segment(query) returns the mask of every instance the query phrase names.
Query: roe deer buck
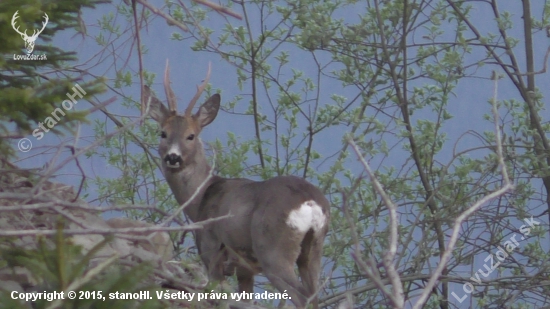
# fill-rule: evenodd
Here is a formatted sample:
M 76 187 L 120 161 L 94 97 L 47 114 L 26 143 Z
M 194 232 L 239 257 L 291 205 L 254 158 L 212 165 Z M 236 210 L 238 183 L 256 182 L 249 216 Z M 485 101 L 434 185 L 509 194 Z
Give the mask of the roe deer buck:
M 281 293 L 286 292 L 297 307 L 305 307 L 310 301 L 314 308 L 318 307 L 317 295 L 323 244 L 329 223 L 329 203 L 320 190 L 302 178 L 291 176 L 281 176 L 258 182 L 246 179 L 228 179 L 213 175 L 196 197 L 184 210 L 193 223 L 230 214 L 231 216 L 206 225 L 195 233 L 196 243 L 200 256 L 208 271 L 209 279 L 222 280 L 228 275 L 236 274 L 240 292 L 253 293 L 254 274 L 262 272 Z M 207 162 L 199 136 L 202 128 L 211 123 L 217 115 L 220 105 L 220 94 L 214 94 L 192 115 L 192 109 L 208 82 L 210 71 L 210 65 L 206 77 L 182 116 L 177 114 L 177 104 L 169 81 L 169 68 L 167 63 L 164 79 L 164 86 L 169 108 L 165 107 L 146 86 L 143 99 L 150 103 L 150 116 L 159 123 L 162 131 L 159 149 L 164 175 L 178 203 L 185 203 L 208 177 L 211 168 Z M 301 279 L 301 284 L 293 269 L 296 263 Z

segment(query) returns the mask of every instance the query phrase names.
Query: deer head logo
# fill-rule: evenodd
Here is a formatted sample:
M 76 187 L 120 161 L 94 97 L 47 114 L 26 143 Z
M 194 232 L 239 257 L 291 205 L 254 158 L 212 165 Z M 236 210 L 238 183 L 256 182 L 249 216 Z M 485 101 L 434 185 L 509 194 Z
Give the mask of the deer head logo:
M 37 30 L 33 30 L 33 34 L 30 36 L 26 34 L 27 30 L 27 29 L 23 32 L 19 31 L 19 25 L 16 29 L 16 19 L 19 18 L 18 13 L 18 11 L 16 11 L 13 16 L 11 23 L 14 30 L 21 35 L 21 36 L 25 42 L 25 46 L 28 54 L 32 53 L 34 49 L 35 42 L 39 34 L 43 33 L 42 32 L 45 28 L 47 24 L 49 19 L 47 14 L 45 12 L 44 17 L 45 21 L 41 23 L 43 24 L 43 25 L 42 29 L 37 32 Z

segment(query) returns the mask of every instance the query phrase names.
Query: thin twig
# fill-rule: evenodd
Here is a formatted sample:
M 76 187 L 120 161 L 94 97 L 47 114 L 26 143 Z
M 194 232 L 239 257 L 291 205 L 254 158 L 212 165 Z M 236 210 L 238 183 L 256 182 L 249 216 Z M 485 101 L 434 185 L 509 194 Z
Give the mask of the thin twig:
M 189 224 L 185 226 L 179 226 L 169 227 L 157 225 L 158 226 L 127 228 L 104 228 L 82 229 L 67 229 L 63 230 L 64 235 L 73 235 L 96 234 L 100 235 L 125 233 L 128 234 L 140 234 L 150 232 L 163 232 L 184 231 L 200 229 L 206 224 L 207 224 L 230 217 L 232 215 L 226 215 L 219 217 L 213 218 L 196 223 Z M 20 237 L 25 236 L 37 236 L 41 235 L 45 236 L 49 236 L 57 234 L 60 231 L 52 229 L 36 229 L 32 230 L 4 230 L 0 231 L 0 236 L 16 236 Z
M 213 163 L 208 175 L 199 186 L 197 189 L 196 188 L 190 198 L 177 209 L 175 210 L 173 214 L 163 221 L 160 225 L 161 226 L 169 226 L 174 218 L 175 218 L 189 205 L 190 205 L 199 194 L 202 190 L 209 182 L 213 175 L 213 170 L 214 172 L 215 166 L 216 154 L 214 153 L 213 159 Z M 226 216 L 231 216 L 230 214 Z M 202 221 L 200 222 L 204 222 L 206 221 Z
M 113 122 L 114 122 L 117 127 L 121 129 L 125 125 L 114 116 L 105 109 L 106 104 L 110 104 L 115 97 L 114 97 L 109 100 L 103 103 L 99 104 L 91 100 L 87 101 L 94 106 L 93 108 L 88 111 L 88 113 L 99 109 L 106 116 Z M 149 157 L 154 158 L 155 156 L 149 149 L 145 143 L 132 131 L 128 131 L 128 133 L 143 150 L 143 151 L 149 155 Z M 160 170 L 161 167 L 157 160 L 152 160 L 153 164 L 155 164 Z M 146 111 L 144 112 L 145 116 L 147 114 L 148 106 L 150 106 L 150 99 L 145 106 Z
M 71 156 L 70 156 L 53 168 L 53 164 L 49 167 L 35 186 L 33 190 L 33 194 L 37 193 L 36 191 L 40 189 L 43 183 L 49 179 L 55 172 L 62 168 L 68 163 L 75 158 L 91 149 L 96 147 L 112 137 L 121 133 L 128 130 L 135 125 L 142 122 L 147 115 L 147 114 L 140 116 L 137 120 L 126 125 L 121 128 L 98 139 L 89 145 L 77 151 Z M 58 155 L 58 152 L 54 157 L 55 159 Z
M 167 14 L 155 7 L 145 0 L 134 0 L 137 2 L 141 4 L 155 14 L 160 16 L 167 20 L 170 24 L 174 25 L 182 30 L 182 31 L 187 32 L 189 31 L 188 27 L 182 24 L 178 21 L 173 18 L 168 14 Z
M 86 176 L 82 168 L 78 159 L 78 157 L 75 157 L 75 162 L 80 172 L 81 172 L 82 178 L 80 182 L 79 188 L 74 198 L 71 202 L 73 202 L 73 203 L 77 201 L 83 188 L 85 180 L 86 180 Z M 70 149 L 73 156 L 75 155 L 75 146 L 65 146 Z M 75 138 L 75 143 L 76 145 L 77 138 Z
M 498 79 L 494 73 L 495 78 L 493 78 L 495 84 L 492 102 L 493 107 L 492 109 L 494 120 L 495 130 L 495 134 L 497 149 L 498 162 L 501 169 L 504 184 L 500 189 L 493 192 L 480 199 L 468 209 L 463 212 L 455 219 L 453 229 L 447 246 L 434 273 L 431 275 L 430 279 L 422 291 L 422 293 L 413 307 L 413 309 L 420 309 L 424 304 L 443 271 L 451 255 L 458 238 L 462 223 L 471 215 L 484 205 L 484 204 L 493 199 L 501 196 L 514 188 L 513 184 L 510 182 L 502 153 L 502 146 L 497 103 L 497 89 Z
M 242 16 L 239 14 L 232 11 L 226 7 L 207 1 L 203 0 L 192 0 L 195 2 L 211 8 L 212 9 L 220 13 L 221 14 L 225 14 L 231 16 L 240 20 L 242 20 Z
M 547 72 L 548 58 L 549 60 L 550 52 L 550 45 L 547 49 L 544 59 L 543 65 L 544 64 L 543 68 L 541 70 L 534 72 L 521 73 L 519 72 L 515 74 L 521 76 L 526 76 L 542 74 Z
M 95 277 L 99 275 L 104 269 L 119 259 L 118 254 L 114 254 L 114 255 L 110 257 L 95 267 L 86 272 L 86 274 L 82 277 L 77 279 L 70 284 L 64 292 L 66 293 L 72 291 L 78 290 L 84 285 Z M 63 297 L 52 302 L 46 309 L 55 309 L 60 308 L 63 304 Z
M 141 99 L 140 102 L 140 107 L 141 115 L 144 116 L 146 107 L 143 99 L 144 95 L 143 67 L 142 55 L 141 44 L 140 27 L 138 23 L 137 10 L 136 1 L 134 0 L 132 2 L 133 15 L 135 32 L 137 47 L 136 46 L 137 51 L 138 63 L 139 68 L 140 88 Z
M 355 225 L 349 213 L 347 205 L 347 195 L 342 192 L 342 206 L 343 212 L 350 227 L 352 240 L 355 245 L 355 251 L 350 254 L 358 266 L 367 276 L 373 283 L 386 297 L 391 298 L 392 296 L 391 292 L 386 288 L 382 278 L 378 269 L 373 261 L 372 254 L 368 258 L 368 262 L 365 262 L 361 256 L 360 247 Z M 360 177 L 352 187 L 350 191 L 353 192 L 360 182 Z
M 347 141 L 352 147 L 370 178 L 377 193 L 381 196 L 383 201 L 388 208 L 390 216 L 390 224 L 389 247 L 387 252 L 384 257 L 383 262 L 387 272 L 387 274 L 392 283 L 394 293 L 389 297 L 393 304 L 393 308 L 402 308 L 404 303 L 404 297 L 402 283 L 398 272 L 395 267 L 394 260 L 397 252 L 398 232 L 397 207 L 389 197 L 371 169 L 367 161 L 365 160 L 358 147 L 351 137 Z

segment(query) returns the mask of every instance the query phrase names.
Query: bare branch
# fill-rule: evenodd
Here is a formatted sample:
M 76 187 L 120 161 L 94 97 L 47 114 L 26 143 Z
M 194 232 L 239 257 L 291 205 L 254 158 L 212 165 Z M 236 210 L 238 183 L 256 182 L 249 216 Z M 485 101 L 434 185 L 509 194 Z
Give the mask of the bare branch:
M 220 13 L 221 14 L 225 14 L 231 16 L 240 20 L 242 20 L 242 16 L 232 11 L 226 7 L 204 0 L 192 0 L 195 2 L 201 4 L 210 8 Z
M 212 160 L 213 162 L 208 175 L 199 186 L 194 191 L 190 198 L 177 209 L 173 212 L 173 214 L 163 221 L 160 225 L 161 226 L 169 226 L 174 219 L 183 211 L 184 211 L 186 207 L 188 207 L 201 192 L 204 187 L 208 184 L 213 175 L 213 172 L 215 168 L 215 161 L 216 157 L 215 152 Z M 205 221 L 200 221 L 203 222 Z
M 80 183 L 79 188 L 74 198 L 71 202 L 73 202 L 73 203 L 77 201 L 83 188 L 86 178 L 86 176 L 84 171 L 82 168 L 78 159 L 78 157 L 75 157 L 75 162 L 82 176 L 81 182 Z M 75 140 L 75 145 L 73 146 L 65 146 L 70 149 L 72 155 L 75 155 L 76 142 L 78 139 L 78 137 L 76 137 Z M 80 125 L 79 128 L 80 130 Z
M 451 255 L 458 238 L 462 223 L 471 215 L 483 206 L 484 204 L 493 199 L 501 196 L 515 187 L 510 182 L 502 153 L 502 146 L 500 129 L 499 124 L 499 118 L 497 104 L 497 89 L 498 79 L 495 74 L 492 75 L 496 78 L 493 78 L 495 84 L 492 102 L 493 107 L 492 109 L 494 120 L 498 162 L 501 170 L 504 184 L 501 188 L 487 195 L 480 199 L 468 209 L 463 212 L 455 219 L 453 229 L 445 251 L 442 256 L 436 269 L 430 278 L 417 301 L 413 307 L 413 309 L 418 309 L 422 308 L 424 304 L 443 271 Z
M 150 4 L 147 0 L 137 0 L 135 1 L 141 4 L 155 14 L 160 16 L 164 18 L 169 24 L 174 25 L 179 28 L 183 31 L 188 32 L 189 28 L 183 24 L 176 20 L 168 14 L 160 10 L 154 6 Z M 239 19 L 243 19 L 240 15 L 223 6 L 204 0 L 194 0 L 195 2 L 206 6 L 212 9 L 221 14 L 225 14 L 233 17 Z
M 200 229 L 206 224 L 230 217 L 232 215 L 220 216 L 222 217 L 213 218 L 196 223 L 185 225 L 187 226 L 181 226 L 167 227 L 158 225 L 158 226 L 145 227 L 125 228 L 104 228 L 82 229 L 66 229 L 62 231 L 66 235 L 75 235 L 96 234 L 100 235 L 125 233 L 128 234 L 140 234 L 150 232 L 162 232 L 185 231 Z M 32 230 L 4 230 L 0 231 L 0 236 L 37 236 L 41 235 L 45 236 L 49 236 L 57 234 L 59 230 L 49 229 L 44 230 L 38 229 Z
M 97 276 L 107 267 L 117 261 L 119 257 L 118 254 L 114 254 L 114 255 L 105 260 L 95 267 L 87 271 L 83 277 L 78 278 L 70 284 L 64 292 L 74 291 L 80 289 L 84 285 Z M 63 304 L 63 298 L 54 300 L 46 309 L 55 309 L 60 308 Z
M 144 110 L 146 109 L 144 97 L 144 92 L 143 63 L 141 46 L 141 42 L 140 27 L 138 23 L 137 10 L 136 2 L 132 0 L 132 7 L 134 23 L 134 27 L 136 42 L 137 55 L 138 59 L 139 71 L 141 100 L 140 109 L 141 115 L 144 115 L 146 111 Z
M 394 291 L 393 295 L 390 298 L 393 303 L 394 308 L 402 308 L 404 303 L 404 297 L 402 283 L 398 272 L 395 267 L 394 260 L 397 252 L 398 232 L 397 207 L 386 193 L 382 186 L 375 176 L 368 163 L 362 155 L 358 147 L 351 137 L 347 141 L 351 145 L 371 180 L 375 189 L 382 198 L 383 201 L 388 208 L 390 216 L 390 224 L 389 247 L 387 252 L 383 260 L 384 265 L 387 271 L 388 277 L 390 278 Z
M 350 227 L 350 232 L 353 242 L 355 246 L 355 252 L 352 252 L 352 257 L 357 265 L 363 273 L 367 275 L 370 280 L 372 280 L 374 285 L 388 298 L 392 298 L 392 293 L 386 287 L 376 265 L 377 264 L 372 255 L 369 256 L 367 262 L 364 261 L 360 253 L 359 238 L 356 231 L 356 226 L 349 213 L 347 203 L 347 195 L 342 192 L 342 206 L 343 212 Z M 350 191 L 353 192 L 360 183 L 360 177 L 352 187 Z
M 547 72 L 548 58 L 549 60 L 550 52 L 550 45 L 547 49 L 546 53 L 544 58 L 543 67 L 541 70 L 534 72 L 520 73 L 516 73 L 516 75 L 522 76 L 526 76 L 542 74 Z
M 115 131 L 105 135 L 103 137 L 96 140 L 92 143 L 84 148 L 80 149 L 70 156 L 66 158 L 60 163 L 54 166 L 54 164 L 49 165 L 49 167 L 42 176 L 42 177 L 35 186 L 33 190 L 38 190 L 44 182 L 48 180 L 55 172 L 64 167 L 67 163 L 71 161 L 77 157 L 91 149 L 93 149 L 100 145 L 106 140 L 121 133 L 130 129 L 135 125 L 140 123 L 144 120 L 147 115 L 147 112 L 135 121 L 128 124 L 122 127 Z M 55 160 L 57 158 L 57 154 L 52 160 Z
M 172 25 L 174 25 L 179 28 L 183 31 L 187 32 L 189 31 L 188 27 L 182 24 L 178 21 L 173 18 L 168 14 L 160 10 L 152 5 L 146 0 L 136 0 L 136 1 L 144 6 L 149 9 L 153 13 L 162 17 L 168 22 Z

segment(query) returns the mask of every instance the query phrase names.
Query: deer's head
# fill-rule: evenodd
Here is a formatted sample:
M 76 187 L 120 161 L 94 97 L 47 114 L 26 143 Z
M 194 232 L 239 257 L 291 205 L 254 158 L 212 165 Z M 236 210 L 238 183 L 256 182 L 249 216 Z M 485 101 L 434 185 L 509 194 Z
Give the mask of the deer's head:
M 151 91 L 146 85 L 144 91 L 144 98 L 145 102 L 150 104 L 150 116 L 159 123 L 161 130 L 160 137 L 159 154 L 162 161 L 163 169 L 177 171 L 182 170 L 194 165 L 198 156 L 202 156 L 202 146 L 199 137 L 202 128 L 211 123 L 217 115 L 220 105 L 220 94 L 213 94 L 199 109 L 196 113 L 192 113 L 193 108 L 207 84 L 210 76 L 210 64 L 209 66 L 207 76 L 201 85 L 197 87 L 197 92 L 189 104 L 183 115 L 177 114 L 177 104 L 175 96 L 170 85 L 168 61 L 167 63 L 164 79 L 164 86 L 168 103 L 168 108 L 162 104 L 158 98 L 151 94 Z
M 29 36 L 28 34 L 27 36 L 27 29 L 23 32 L 19 31 L 19 27 L 18 25 L 16 29 L 16 19 L 19 18 L 17 10 L 13 15 L 11 23 L 14 30 L 21 35 L 25 43 L 25 46 L 29 54 L 33 52 L 35 44 L 35 41 L 45 28 L 47 24 L 49 19 L 47 14 L 45 13 L 43 18 L 45 19 L 45 21 L 41 23 L 43 24 L 42 29 L 38 31 L 37 30 L 33 30 L 33 34 Z

